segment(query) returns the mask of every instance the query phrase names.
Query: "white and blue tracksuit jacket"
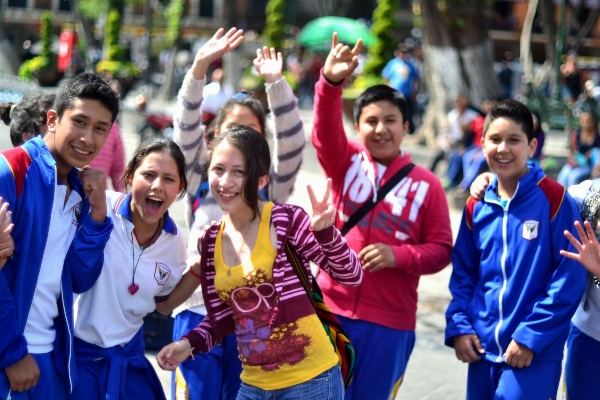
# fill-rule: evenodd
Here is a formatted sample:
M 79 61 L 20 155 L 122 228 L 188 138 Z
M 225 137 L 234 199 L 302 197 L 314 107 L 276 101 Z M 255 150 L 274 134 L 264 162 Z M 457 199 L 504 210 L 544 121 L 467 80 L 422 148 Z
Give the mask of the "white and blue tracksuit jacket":
M 14 257 L 8 260 L 0 275 L 0 397 L 4 397 L 10 391 L 4 369 L 23 359 L 28 354 L 27 341 L 23 334 L 33 299 L 48 235 L 52 233 L 50 224 L 55 188 L 56 162 L 40 136 L 25 143 L 22 147 L 29 157 L 25 165 L 24 177 L 18 178 L 18 171 L 13 171 L 7 161 L 16 153 L 12 149 L 0 155 L 0 195 L 9 205 L 14 225 L 12 235 L 15 245 Z M 92 287 L 102 270 L 104 246 L 114 227 L 109 217 L 105 223 L 97 223 L 89 216 L 90 204 L 84 194 L 82 184 L 78 177 L 78 171 L 74 168 L 68 175 L 69 184 L 83 199 L 77 232 L 65 260 L 61 283 L 61 296 L 58 301 L 59 316 L 55 320 L 56 338 L 54 349 L 56 366 L 68 383 L 71 391 L 76 379 L 76 368 L 73 349 L 73 293 L 82 293 Z
M 512 339 L 534 351 L 534 360 L 561 360 L 572 317 L 580 301 L 586 285 L 586 271 L 580 264 L 558 254 L 561 249 L 575 250 L 562 233 L 566 230 L 573 232 L 575 237 L 574 221 L 581 220 L 577 205 L 562 186 L 548 178 L 536 164 L 529 164 L 530 172 L 520 179 L 515 193 L 504 208 L 497 195 L 497 179 L 488 186 L 483 202 L 470 198 L 467 203 L 452 256 L 453 271 L 450 282 L 452 298 L 446 313 L 447 325 L 445 337 L 446 345 L 453 346 L 453 337 L 466 334 L 477 334 L 485 351 L 485 359 L 492 362 L 504 362 L 504 354 Z

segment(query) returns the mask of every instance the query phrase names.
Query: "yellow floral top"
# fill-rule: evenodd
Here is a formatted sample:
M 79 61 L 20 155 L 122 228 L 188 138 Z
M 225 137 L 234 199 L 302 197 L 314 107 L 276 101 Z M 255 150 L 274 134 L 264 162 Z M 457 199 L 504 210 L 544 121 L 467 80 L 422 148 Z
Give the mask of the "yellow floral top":
M 329 369 L 338 363 L 338 358 L 316 314 L 309 315 L 287 324 L 269 327 L 274 308 L 277 302 L 277 294 L 273 283 L 272 268 L 277 253 L 271 244 L 269 233 L 272 203 L 266 203 L 263 209 L 256 243 L 249 263 L 230 267 L 225 265 L 222 253 L 222 236 L 223 224 L 220 228 L 215 247 L 215 288 L 220 298 L 232 308 L 239 353 L 243 368 L 241 379 L 248 384 L 266 390 L 273 390 L 289 387 L 306 381 Z

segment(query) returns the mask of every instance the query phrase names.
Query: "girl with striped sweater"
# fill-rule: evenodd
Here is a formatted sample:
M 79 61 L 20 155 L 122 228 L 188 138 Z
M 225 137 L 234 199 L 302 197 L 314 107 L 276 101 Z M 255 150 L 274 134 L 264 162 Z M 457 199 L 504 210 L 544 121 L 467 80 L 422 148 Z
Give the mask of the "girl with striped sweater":
M 174 138 L 183 151 L 187 162 L 188 192 L 187 198 L 190 227 L 188 246 L 188 264 L 196 262 L 199 256 L 197 244 L 205 226 L 220 218 L 224 214 L 209 189 L 206 174 L 207 141 L 201 115 L 202 93 L 206 80 L 206 73 L 210 64 L 238 46 L 243 40 L 243 31 L 233 28 L 224 35 L 222 28 L 198 51 L 193 64 L 186 76 L 179 94 L 174 117 Z M 302 160 L 306 139 L 294 94 L 282 74 L 282 56 L 271 49 L 258 49 L 254 65 L 264 79 L 269 107 L 274 118 L 273 153 L 268 183 L 262 192 L 262 200 L 285 202 L 291 194 Z M 201 355 L 194 360 L 183 363 L 175 375 L 173 393 L 187 395 L 191 398 L 228 400 L 235 399 L 240 383 L 241 364 L 238 359 L 235 338 L 226 339 L 207 356 Z M 266 119 L 264 109 L 258 100 L 247 96 L 231 99 L 221 107 L 216 118 L 215 136 L 234 125 L 248 126 L 266 136 Z M 201 291 L 197 290 L 182 306 L 175 310 L 174 340 L 199 324 L 207 313 Z
M 209 227 L 198 246 L 201 253 L 201 283 L 207 314 L 200 324 L 177 341 L 163 348 L 157 356 L 159 367 L 172 371 L 182 362 L 198 353 L 208 352 L 226 336 L 235 333 L 239 355 L 243 367 L 238 398 L 262 399 L 264 395 L 275 395 L 280 398 L 325 399 L 343 399 L 343 384 L 336 354 L 295 271 L 285 252 L 286 242 L 295 249 L 310 277 L 309 259 L 319 266 L 322 271 L 341 284 L 356 286 L 362 281 L 362 269 L 357 257 L 334 226 L 335 208 L 330 199 L 331 180 L 327 181 L 327 189 L 323 200 L 318 201 L 309 185 L 308 190 L 312 206 L 312 217 L 298 206 L 262 201 L 257 193 L 269 183 L 270 157 L 267 143 L 263 136 L 251 128 L 236 126 L 215 138 L 211 144 L 209 171 L 209 186 L 212 194 L 225 215 Z

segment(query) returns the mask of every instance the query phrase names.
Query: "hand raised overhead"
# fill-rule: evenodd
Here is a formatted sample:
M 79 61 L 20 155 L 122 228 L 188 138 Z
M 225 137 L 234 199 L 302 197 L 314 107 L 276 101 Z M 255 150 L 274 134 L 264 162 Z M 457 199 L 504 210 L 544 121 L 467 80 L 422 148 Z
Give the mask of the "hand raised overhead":
M 352 74 L 358 65 L 358 56 L 362 48 L 362 39 L 359 39 L 352 50 L 350 47 L 339 42 L 337 32 L 334 32 L 332 36 L 332 48 L 325 62 L 324 71 L 325 77 L 330 81 L 336 83 L 340 82 Z
M 327 179 L 327 184 L 326 191 L 322 200 L 318 201 L 311 186 L 309 184 L 307 188 L 312 207 L 311 228 L 315 231 L 326 229 L 334 223 L 336 212 L 336 208 L 330 199 L 331 193 L 331 179 Z
M 257 56 L 253 61 L 255 67 L 258 73 L 264 78 L 267 83 L 271 83 L 277 81 L 282 77 L 283 61 L 282 53 L 277 51 L 273 48 L 268 49 L 265 45 L 262 50 L 257 48 Z
M 242 43 L 244 39 L 243 34 L 243 30 L 235 28 L 231 28 L 223 37 L 224 28 L 220 28 L 209 41 L 204 44 L 198 51 L 191 69 L 192 75 L 198 80 L 203 79 L 210 64 L 214 61 L 220 58 L 226 53 L 234 49 Z

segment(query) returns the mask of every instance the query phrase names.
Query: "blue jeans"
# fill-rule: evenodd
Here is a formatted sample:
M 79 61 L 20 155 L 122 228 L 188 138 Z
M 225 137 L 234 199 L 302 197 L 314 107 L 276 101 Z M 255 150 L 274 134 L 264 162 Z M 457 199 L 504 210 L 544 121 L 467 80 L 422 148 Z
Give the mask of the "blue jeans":
M 287 388 L 275 390 L 264 390 L 247 384 L 243 382 L 242 383 L 236 400 L 295 400 L 299 399 L 306 400 L 344 400 L 344 387 L 339 366 L 337 365 L 332 368 L 307 381 Z

